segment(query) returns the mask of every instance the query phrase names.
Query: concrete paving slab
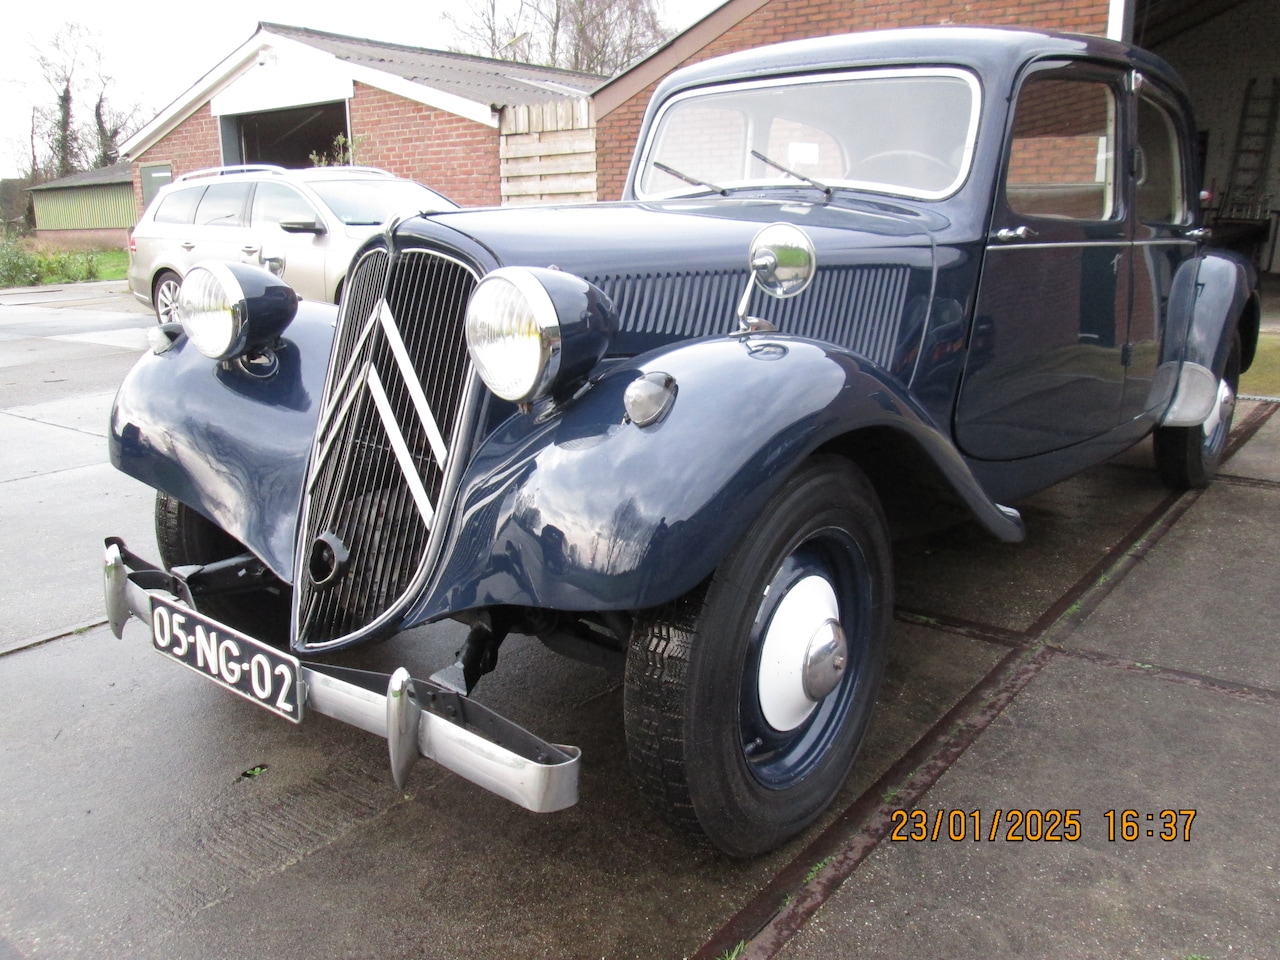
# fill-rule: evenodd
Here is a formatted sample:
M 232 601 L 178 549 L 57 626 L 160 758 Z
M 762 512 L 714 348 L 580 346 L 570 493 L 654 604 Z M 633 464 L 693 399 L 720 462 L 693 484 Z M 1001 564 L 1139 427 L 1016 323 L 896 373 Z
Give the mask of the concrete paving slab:
M 141 352 L 147 350 L 148 344 L 145 328 L 128 327 L 121 329 L 110 329 L 80 334 L 64 334 L 51 336 L 50 339 L 67 342 L 89 343 Z
M 71 346 L 83 349 L 84 354 L 74 357 L 62 357 L 53 362 L 34 362 L 21 365 L 0 365 L 0 409 L 61 399 L 69 395 L 115 392 L 139 356 L 138 352 L 87 344 L 69 345 L 53 343 L 60 347 Z
M 102 438 L 65 425 L 41 422 L 5 411 L 0 413 L 0 448 L 6 452 L 0 462 L 0 484 L 53 472 L 87 466 L 104 462 L 107 457 L 106 443 Z
M 2 413 L 30 421 L 66 428 L 104 439 L 108 436 L 110 412 L 115 395 L 114 391 L 87 394 L 39 403 L 10 407 Z M 106 459 L 107 449 L 105 442 L 99 445 L 100 459 Z
M 1064 643 L 1067 648 L 1099 651 L 1126 659 L 1280 691 L 1280 648 L 1276 643 L 1280 611 L 1280 563 L 1275 543 L 1280 526 L 1280 488 L 1262 488 L 1219 482 L 1210 487 L 1097 609 Z
M 122 536 L 135 551 L 156 558 L 153 521 L 154 491 L 102 462 L 102 441 L 60 428 L 42 427 L 82 438 L 96 447 L 99 463 L 0 483 L 0 550 L 5 558 L 5 575 L 0 580 L 0 645 L 104 617 L 102 594 L 102 539 L 108 535 Z
M 1104 465 L 1017 504 L 1027 524 L 1027 540 L 1021 544 L 1002 544 L 973 524 L 895 544 L 896 600 L 901 606 L 926 614 L 987 624 L 1016 632 L 1026 631 L 1074 584 L 1122 538 L 1168 495 L 1151 469 L 1139 470 Z
M 1280 956 L 1280 877 L 1273 825 L 1280 812 L 1270 759 L 1280 733 L 1280 709 L 1275 702 L 1261 703 L 1059 655 L 930 791 L 925 808 L 931 823 L 937 811 L 979 811 L 985 832 L 997 810 L 1080 810 L 1081 838 L 1075 842 L 990 841 L 884 841 L 778 956 L 794 960 L 822 957 L 934 958 L 949 960 L 998 957 L 1127 958 L 1247 957 L 1258 960 Z M 1109 841 L 1105 810 L 1138 810 L 1138 839 Z M 1161 841 L 1160 810 L 1196 810 L 1187 842 L 1180 838 L 1188 817 L 1178 817 L 1179 840 Z
M 1272 415 L 1245 445 L 1221 467 L 1221 475 L 1247 478 L 1280 483 L 1280 415 Z M 1257 404 L 1249 403 L 1245 412 L 1246 416 Z M 1246 408 L 1246 403 L 1242 403 L 1240 408 Z
M 425 761 L 417 766 L 403 795 L 390 784 L 384 742 L 319 716 L 293 728 L 151 653 L 141 625 L 131 625 L 121 642 L 102 629 L 0 658 L 0 755 L 15 802 L 0 811 L 0 928 L 19 951 L 54 951 L 59 957 L 242 958 L 246 951 L 283 960 L 318 956 L 491 958 L 501 956 L 649 958 L 686 956 L 803 845 L 803 839 L 751 864 L 733 861 L 666 828 L 636 794 L 626 768 L 619 681 L 599 670 L 563 660 L 529 639 L 513 638 L 502 648 L 502 669 L 481 684 L 476 697 L 553 740 L 583 747 L 582 801 L 570 811 L 542 817 L 521 811 Z M 996 661 L 1002 648 L 905 624 L 897 627 L 886 693 L 870 746 L 846 793 L 860 793 Z M 384 671 L 402 663 L 421 676 L 451 661 L 464 628 L 442 623 L 342 658 L 345 663 Z M 239 776 L 254 766 L 267 766 L 261 778 Z M 50 695 L 53 679 L 70 696 Z
M 0 368 L 36 366 L 49 376 L 60 376 L 66 361 L 89 357 L 101 356 L 105 352 L 138 354 L 133 348 L 107 347 L 95 343 L 63 341 L 37 336 L 8 341 L 0 353 Z
M 84 332 L 95 332 L 118 329 L 146 329 L 155 325 L 155 318 L 149 312 L 140 314 L 131 310 L 120 310 L 114 305 L 78 305 L 71 307 L 26 307 L 9 311 L 0 311 L 0 329 L 10 333 L 32 336 L 72 336 Z

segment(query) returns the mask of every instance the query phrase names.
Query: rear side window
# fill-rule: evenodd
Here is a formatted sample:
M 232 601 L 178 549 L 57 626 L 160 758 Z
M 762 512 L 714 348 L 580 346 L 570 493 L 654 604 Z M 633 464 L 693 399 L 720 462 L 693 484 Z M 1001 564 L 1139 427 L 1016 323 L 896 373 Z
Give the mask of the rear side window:
M 1138 173 L 1136 180 L 1136 198 L 1138 217 L 1145 222 L 1179 224 L 1187 221 L 1187 204 L 1183 185 L 1185 181 L 1180 155 L 1178 129 L 1168 111 L 1144 95 L 1139 101 L 1137 117 L 1138 123 L 1139 156 Z
M 207 187 L 203 186 L 178 190 L 170 193 L 161 200 L 157 208 L 153 220 L 158 223 L 179 224 L 193 224 L 197 207 Z
M 1006 182 L 1006 198 L 1010 209 L 1019 214 L 1070 220 L 1102 221 L 1112 218 L 1116 212 L 1115 183 L 1116 104 L 1113 92 L 1105 83 L 1075 80 L 1033 78 L 1022 88 L 1017 105 Z
M 244 210 L 250 187 L 250 183 L 216 183 L 208 186 L 196 210 L 195 221 L 196 225 L 214 225 L 237 226 L 243 225 Z

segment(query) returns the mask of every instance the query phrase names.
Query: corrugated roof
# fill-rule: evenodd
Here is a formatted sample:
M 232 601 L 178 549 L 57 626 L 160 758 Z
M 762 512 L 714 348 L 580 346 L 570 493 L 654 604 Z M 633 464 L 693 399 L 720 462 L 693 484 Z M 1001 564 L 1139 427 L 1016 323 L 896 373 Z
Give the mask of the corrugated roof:
M 474 102 L 498 106 L 533 103 L 584 96 L 603 84 L 609 78 L 591 74 L 395 44 L 322 32 L 306 28 L 264 22 L 259 25 L 263 31 L 303 43 L 347 61 L 445 91 Z
M 131 162 L 125 160 L 111 166 L 79 172 L 60 179 L 33 186 L 29 190 L 44 190 L 57 188 L 94 186 L 132 182 Z

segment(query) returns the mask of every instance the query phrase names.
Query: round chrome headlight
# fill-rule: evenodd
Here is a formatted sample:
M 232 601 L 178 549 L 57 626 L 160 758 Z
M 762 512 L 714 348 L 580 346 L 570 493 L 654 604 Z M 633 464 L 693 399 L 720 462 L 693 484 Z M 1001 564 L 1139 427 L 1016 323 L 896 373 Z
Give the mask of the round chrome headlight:
M 473 292 L 467 309 L 465 327 L 468 346 L 479 375 L 497 396 L 512 402 L 529 402 L 544 394 L 558 371 L 561 339 L 557 315 L 550 297 L 529 271 L 521 268 L 502 268 L 487 274 Z
M 176 314 L 191 343 L 204 355 L 215 360 L 229 360 L 274 341 L 295 316 L 298 296 L 286 283 L 266 270 L 249 265 L 209 261 L 198 264 L 187 273 L 180 288 Z
M 506 267 L 487 274 L 473 291 L 466 313 L 465 328 L 469 351 L 479 374 L 492 393 L 514 403 L 530 403 L 575 387 L 584 381 L 603 355 L 617 326 L 612 304 L 599 289 L 573 274 L 548 268 Z

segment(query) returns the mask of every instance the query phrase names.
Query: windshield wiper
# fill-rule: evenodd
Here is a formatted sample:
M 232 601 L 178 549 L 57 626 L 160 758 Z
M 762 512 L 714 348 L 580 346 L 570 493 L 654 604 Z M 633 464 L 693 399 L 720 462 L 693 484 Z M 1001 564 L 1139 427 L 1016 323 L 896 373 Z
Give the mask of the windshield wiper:
M 755 150 L 750 150 L 751 156 L 786 174 L 809 184 L 822 191 L 829 200 L 833 194 L 833 188 L 817 180 L 792 170 L 782 165 L 765 155 Z
M 723 196 L 728 196 L 727 189 L 700 179 L 691 176 L 658 161 L 652 161 L 651 165 L 662 172 L 666 173 L 692 185 L 705 187 Z

